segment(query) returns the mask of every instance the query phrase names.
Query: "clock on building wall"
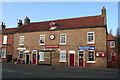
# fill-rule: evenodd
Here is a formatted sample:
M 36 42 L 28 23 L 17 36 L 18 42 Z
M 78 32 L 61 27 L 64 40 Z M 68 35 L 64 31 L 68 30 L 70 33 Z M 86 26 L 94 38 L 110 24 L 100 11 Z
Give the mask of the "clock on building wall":
M 55 35 L 53 34 L 52 34 L 49 36 L 50 40 L 54 40 L 55 39 Z

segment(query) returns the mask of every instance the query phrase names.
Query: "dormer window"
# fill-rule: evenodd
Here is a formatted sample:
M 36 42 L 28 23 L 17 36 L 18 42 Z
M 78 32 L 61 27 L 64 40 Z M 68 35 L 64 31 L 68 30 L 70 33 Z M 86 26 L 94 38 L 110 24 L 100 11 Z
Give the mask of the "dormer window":
M 110 43 L 110 47 L 113 48 L 115 48 L 115 41 L 111 41 Z

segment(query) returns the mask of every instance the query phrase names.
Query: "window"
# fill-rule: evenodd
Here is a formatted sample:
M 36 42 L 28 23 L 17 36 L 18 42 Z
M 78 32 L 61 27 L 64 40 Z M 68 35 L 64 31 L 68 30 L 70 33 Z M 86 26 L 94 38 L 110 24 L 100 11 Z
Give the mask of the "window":
M 24 45 L 24 36 L 20 36 L 19 46 L 20 45 Z
M 94 32 L 88 32 L 87 35 L 87 40 L 88 44 L 94 44 L 95 43 L 94 40 Z
M 6 35 L 4 36 L 3 37 L 3 44 L 7 44 L 7 37 L 9 36 Z
M 45 45 L 45 35 L 40 35 L 40 43 L 38 44 L 42 45 Z
M 44 61 L 44 52 L 39 52 L 39 61 Z
M 23 59 L 23 51 L 19 51 L 19 57 L 17 58 L 22 59 Z
M 115 48 L 115 42 L 113 41 L 110 42 L 110 47 L 113 48 Z
M 1 58 L 6 58 L 6 49 L 2 49 L 2 53 Z
M 66 34 L 60 34 L 60 44 L 66 44 Z
M 66 62 L 66 51 L 60 51 L 60 61 L 58 62 Z
M 90 51 L 88 52 L 89 56 L 89 61 L 94 61 L 94 51 Z

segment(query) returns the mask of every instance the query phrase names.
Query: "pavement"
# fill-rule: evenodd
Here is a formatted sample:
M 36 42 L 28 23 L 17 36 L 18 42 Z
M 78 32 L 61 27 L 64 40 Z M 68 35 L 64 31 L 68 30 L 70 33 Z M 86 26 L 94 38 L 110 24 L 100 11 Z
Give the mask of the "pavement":
M 2 66 L 2 77 L 5 78 L 119 78 L 120 73 L 119 73 L 118 69 L 105 68 L 101 68 L 85 67 L 77 67 L 61 66 L 55 66 L 41 65 L 25 64 L 17 64 L 7 63 L 3 63 Z

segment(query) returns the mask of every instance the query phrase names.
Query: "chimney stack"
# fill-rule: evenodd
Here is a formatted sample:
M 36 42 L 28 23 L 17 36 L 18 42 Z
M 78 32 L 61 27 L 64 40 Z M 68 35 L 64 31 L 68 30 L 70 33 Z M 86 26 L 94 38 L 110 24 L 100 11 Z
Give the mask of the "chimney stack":
M 24 19 L 24 25 L 26 25 L 30 23 L 30 21 L 29 17 L 25 16 L 27 17 Z
M 104 17 L 104 21 L 105 25 L 107 24 L 106 17 L 106 8 L 104 6 L 102 10 L 101 9 L 102 13 L 103 17 Z
M 0 27 L 2 28 L 0 29 L 5 29 L 6 26 L 4 22 L 2 22 Z
M 18 27 L 22 27 L 23 23 L 22 24 L 22 20 L 18 20 Z

